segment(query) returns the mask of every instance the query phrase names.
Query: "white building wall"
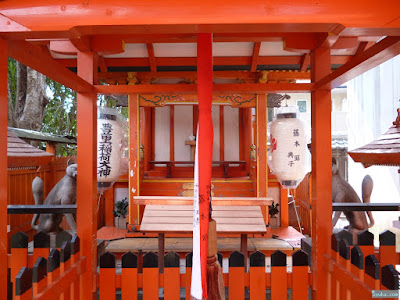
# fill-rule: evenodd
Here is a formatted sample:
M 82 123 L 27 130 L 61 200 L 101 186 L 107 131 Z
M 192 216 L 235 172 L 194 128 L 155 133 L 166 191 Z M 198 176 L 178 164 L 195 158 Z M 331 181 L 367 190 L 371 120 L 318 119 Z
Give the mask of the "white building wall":
M 174 152 L 175 161 L 191 161 L 191 146 L 185 144 L 185 143 L 193 133 L 193 105 L 175 105 L 174 110 L 174 146 L 175 154 Z
M 155 145 L 154 149 L 155 153 L 155 161 L 170 161 L 170 108 L 167 106 L 163 107 L 155 107 Z
M 239 109 L 228 106 L 224 106 L 224 151 L 225 161 L 239 161 Z
M 349 150 L 355 149 L 372 141 L 388 130 L 397 115 L 397 110 L 400 106 L 400 56 L 398 56 L 348 82 L 348 97 L 349 115 L 347 119 Z M 355 163 L 349 158 L 349 182 L 361 197 L 361 184 L 363 177 L 368 173 L 374 181 L 374 187 L 370 202 L 400 202 L 400 192 L 398 167 L 376 166 L 365 168 L 359 163 Z M 375 240 L 377 243 L 377 234 L 381 233 L 384 229 L 388 229 L 400 235 L 400 230 L 395 230 L 392 226 L 392 220 L 398 220 L 400 213 L 396 212 L 374 212 L 375 226 L 369 230 L 375 234 Z

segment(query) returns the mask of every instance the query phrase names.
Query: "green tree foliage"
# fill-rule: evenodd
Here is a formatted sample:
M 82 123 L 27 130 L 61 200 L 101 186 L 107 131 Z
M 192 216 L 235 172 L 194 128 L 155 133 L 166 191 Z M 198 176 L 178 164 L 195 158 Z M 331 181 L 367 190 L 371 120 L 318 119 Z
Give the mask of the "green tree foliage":
M 8 85 L 9 97 L 11 97 L 12 103 L 15 103 L 17 88 L 17 69 L 16 62 L 14 59 L 10 58 L 8 60 Z
M 46 107 L 42 130 L 44 132 L 60 135 L 76 138 L 76 108 L 77 110 L 76 92 L 59 83 L 47 78 L 46 81 L 47 85 L 49 102 Z M 76 147 L 73 145 L 61 144 L 57 150 L 57 154 L 67 156 L 72 155 L 76 155 Z

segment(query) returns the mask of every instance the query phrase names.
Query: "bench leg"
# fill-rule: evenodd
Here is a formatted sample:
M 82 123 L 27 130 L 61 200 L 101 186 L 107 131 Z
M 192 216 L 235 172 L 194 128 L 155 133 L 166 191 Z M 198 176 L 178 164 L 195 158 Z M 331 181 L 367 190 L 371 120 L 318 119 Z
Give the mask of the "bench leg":
M 229 164 L 224 163 L 223 165 L 224 169 L 224 177 L 227 178 L 228 178 L 228 172 Z
M 158 236 L 158 259 L 159 273 L 164 273 L 164 262 L 165 244 L 165 234 L 163 233 L 159 233 Z
M 241 252 L 244 256 L 244 260 L 245 272 L 247 272 L 247 255 L 248 251 L 247 238 L 247 234 L 241 234 Z

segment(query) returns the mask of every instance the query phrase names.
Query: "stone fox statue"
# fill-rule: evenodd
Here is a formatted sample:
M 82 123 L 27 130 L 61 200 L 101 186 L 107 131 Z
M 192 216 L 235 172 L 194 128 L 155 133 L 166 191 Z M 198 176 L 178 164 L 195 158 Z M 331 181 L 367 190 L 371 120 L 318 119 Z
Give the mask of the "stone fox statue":
M 335 203 L 361 203 L 360 199 L 355 191 L 348 182 L 347 182 L 339 175 L 337 163 L 335 158 L 332 158 L 332 201 Z M 374 225 L 374 221 L 371 210 L 367 212 L 370 221 L 369 225 L 366 217 L 366 213 L 363 211 L 349 211 L 344 213 L 350 224 L 346 228 L 350 230 L 365 230 Z M 367 174 L 362 181 L 362 198 L 364 203 L 370 203 L 370 197 L 372 192 L 373 186 L 373 182 L 372 178 Z M 341 213 L 340 211 L 336 211 L 333 218 L 332 223 L 332 227 L 334 227 L 338 220 Z
M 76 186 L 77 164 L 70 164 L 66 170 L 66 174 L 52 189 L 43 204 L 44 194 L 44 186 L 41 178 L 37 177 L 32 181 L 32 191 L 36 206 L 37 205 L 45 204 L 46 205 L 61 205 L 76 204 Z M 43 231 L 47 233 L 56 233 L 62 230 L 59 226 L 62 220 L 62 214 L 34 214 L 31 224 L 32 228 L 38 231 Z M 73 232 L 76 233 L 76 224 L 72 214 L 65 214 L 67 220 Z M 39 222 L 37 226 L 36 223 L 39 218 Z

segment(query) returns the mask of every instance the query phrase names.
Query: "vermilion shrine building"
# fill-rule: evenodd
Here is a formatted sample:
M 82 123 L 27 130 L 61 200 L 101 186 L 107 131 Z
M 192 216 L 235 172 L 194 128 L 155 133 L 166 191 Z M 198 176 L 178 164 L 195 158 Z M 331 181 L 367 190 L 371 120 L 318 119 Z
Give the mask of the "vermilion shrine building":
M 312 266 L 307 283 L 312 287 L 313 299 L 327 299 L 327 293 L 334 296 L 333 278 L 342 278 L 342 295 L 358 289 L 367 295 L 372 289 L 382 289 L 377 278 L 372 279 L 372 284 L 349 280 L 356 276 L 338 262 L 334 264 L 331 243 L 332 228 L 331 181 L 331 90 L 400 53 L 400 3 L 396 0 L 384 1 L 299 1 L 291 3 L 283 1 L 200 1 L 151 1 L 48 1 L 0 1 L 0 141 L 7 140 L 7 92 L 8 56 L 13 58 L 78 92 L 77 127 L 78 134 L 77 225 L 80 242 L 80 256 L 71 267 L 75 277 L 64 274 L 64 279 L 52 285 L 69 289 L 74 281 L 82 300 L 93 298 L 103 279 L 98 280 L 96 246 L 97 220 L 96 135 L 97 95 L 129 95 L 129 141 L 130 169 L 128 178 L 130 195 L 129 225 L 139 225 L 143 210 L 133 202 L 133 196 L 152 195 L 177 196 L 188 190 L 193 167 L 173 162 L 191 160 L 189 135 L 195 135 L 198 91 L 212 88 L 216 129 L 213 176 L 216 196 L 268 197 L 268 185 L 277 185 L 273 178 L 268 179 L 267 152 L 267 94 L 311 92 L 312 110 L 312 249 Z M 13 261 L 7 243 L 7 176 L 2 175 L 0 183 L 0 299 L 7 298 L 7 271 Z M 0 172 L 7 174 L 7 142 L 0 144 Z M 198 66 L 213 67 L 212 79 L 199 72 Z M 392 264 L 398 263 L 398 254 L 392 249 L 386 255 Z M 212 45 L 214 55 L 198 57 L 198 53 Z M 282 215 L 287 215 L 284 193 L 280 193 Z M 158 129 L 168 123 L 168 136 L 160 136 Z M 198 43 L 198 35 L 208 36 L 210 43 Z M 263 299 L 266 294 L 250 292 L 253 298 Z M 272 290 L 277 282 L 265 275 Z M 144 274 L 139 284 L 147 290 Z M 296 83 L 300 79 L 311 79 L 310 83 Z M 287 280 L 294 286 L 296 281 L 290 275 Z M 282 217 L 282 226 L 287 226 L 287 217 Z M 267 210 L 263 206 L 262 211 L 267 222 Z M 236 142 L 231 145 L 226 135 Z M 166 123 L 157 123 L 164 117 Z M 234 191 L 240 185 L 243 191 Z M 235 151 L 228 151 L 233 144 Z

